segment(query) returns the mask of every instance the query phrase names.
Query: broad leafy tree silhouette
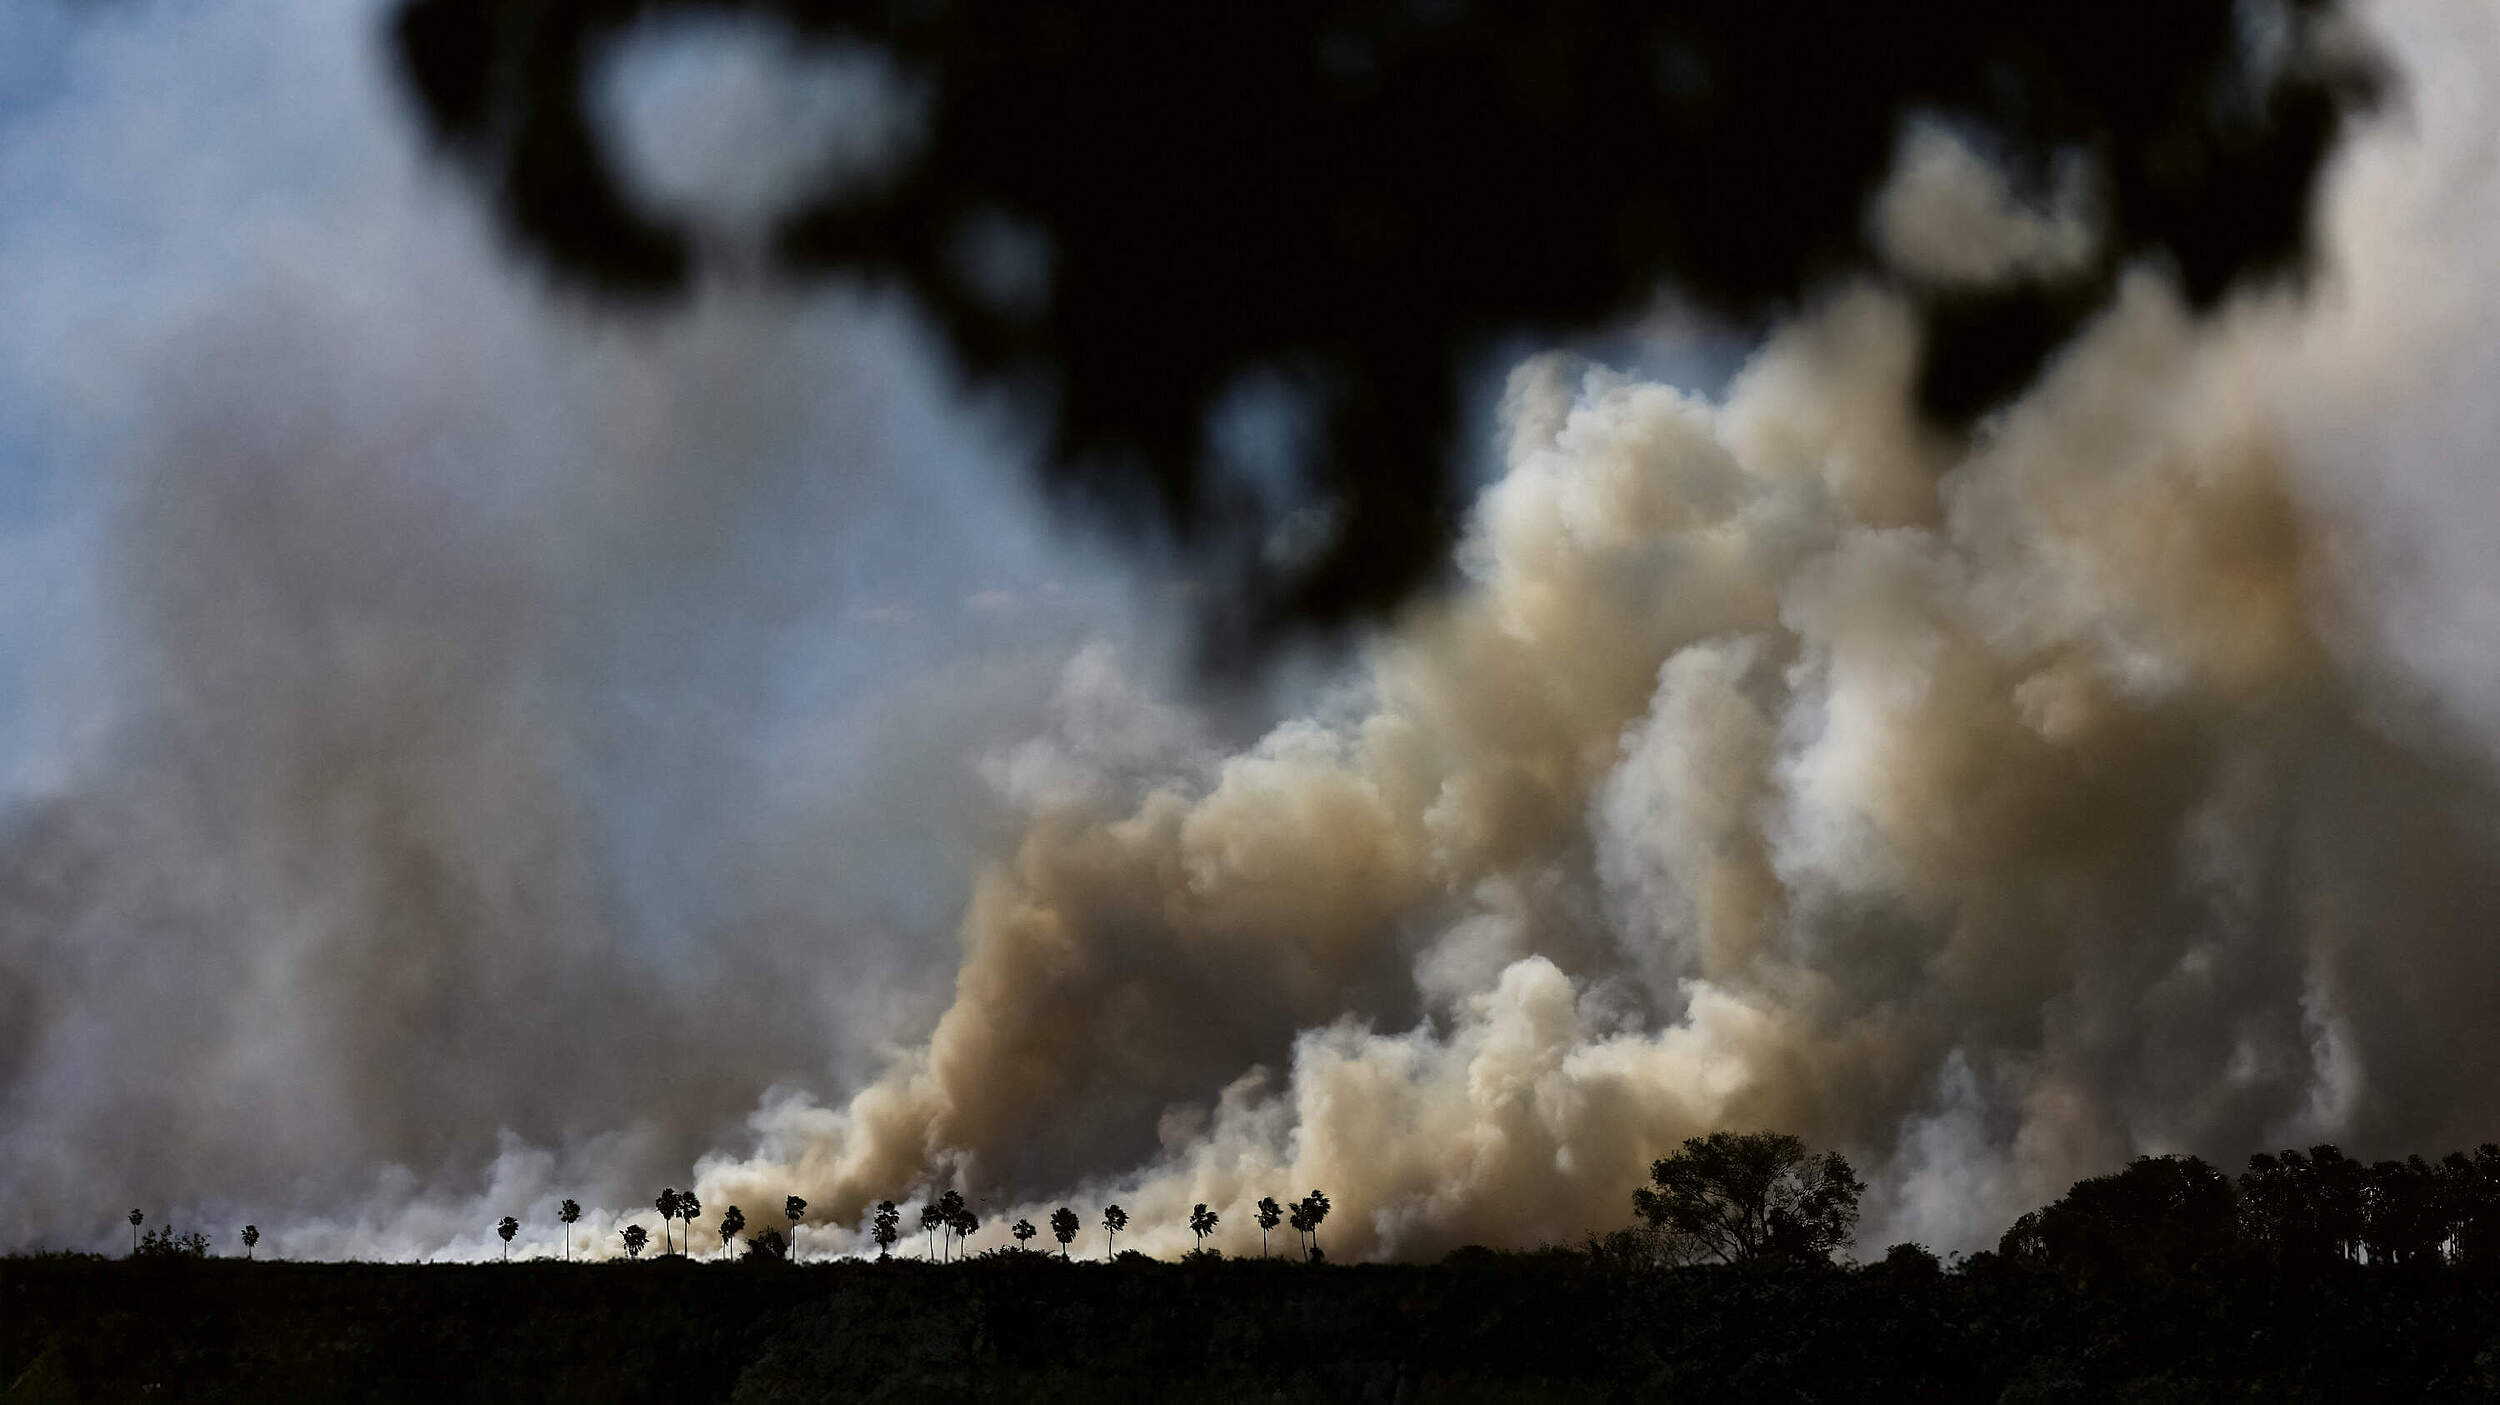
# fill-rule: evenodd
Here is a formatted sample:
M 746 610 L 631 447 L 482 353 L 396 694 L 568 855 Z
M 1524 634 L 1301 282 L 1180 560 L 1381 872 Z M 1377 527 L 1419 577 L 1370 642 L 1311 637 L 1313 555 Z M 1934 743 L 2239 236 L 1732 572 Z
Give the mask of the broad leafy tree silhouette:
M 637 1259 L 647 1243 L 647 1233 L 640 1225 L 628 1224 L 621 1232 L 621 1239 L 630 1259 Z
M 2320 1144 L 2305 1153 L 2295 1150 L 2253 1155 L 2238 1182 L 2242 1226 L 2250 1238 L 2266 1246 L 2277 1268 L 2310 1272 L 2332 1264 L 2356 1263 L 2362 1258 L 2369 1186 L 2367 1169 L 2331 1144 Z
M 924 1204 L 919 1213 L 919 1224 L 923 1231 L 927 1258 L 936 1261 L 939 1252 L 936 1241 L 937 1232 L 946 1224 L 945 1214 L 933 1200 Z
M 1959 423 L 2012 394 L 2139 264 L 2167 267 L 2194 308 L 2211 309 L 2237 285 L 2296 277 L 2308 266 L 2311 198 L 2336 134 L 2382 85 L 2329 0 L 2283 0 L 2256 43 L 2242 0 L 2107 0 L 2090 5 L 1934 0 L 1916 6 L 1567 0 L 1543 5 L 1296 0 L 1257 5 L 1031 4 L 1021 0 L 407 0 L 394 17 L 394 53 L 426 125 L 526 248 L 568 280 L 635 304 L 676 296 L 695 280 L 692 233 L 623 193 L 584 96 L 612 36 L 657 14 L 741 10 L 882 50 L 928 100 L 918 138 L 895 169 L 789 212 L 769 240 L 778 273 L 838 275 L 911 290 L 976 377 L 1041 389 L 1053 404 L 1051 471 L 1088 501 L 1146 504 L 1190 540 L 1227 634 L 1252 640 L 1381 611 L 1444 567 L 1459 514 L 1451 458 L 1461 375 L 1503 338 L 1597 330 L 1639 310 L 1663 289 L 1741 324 L 1780 314 L 1840 277 L 1890 279 L 1927 318 L 1920 397 L 1940 423 Z M 1969 131 L 2039 203 L 2077 172 L 2100 237 L 2059 275 L 1972 286 L 1886 270 L 1866 213 L 1911 118 Z M 1303 408 L 1315 505 L 1332 526 L 1309 551 L 1277 555 L 1237 528 L 1255 501 L 1210 451 L 1209 412 L 1258 385 L 1283 386 Z M 1039 286 L 1003 289 L 966 250 L 1001 241 L 1030 250 Z
M 1262 1258 L 1269 1255 L 1269 1232 L 1284 1218 L 1284 1211 L 1273 1197 L 1263 1197 L 1257 1202 L 1255 1218 L 1262 1234 Z
M 1671 1237 L 1684 1254 L 1735 1263 L 1775 1257 L 1821 1262 L 1850 1239 L 1864 1190 L 1847 1161 L 1837 1153 L 1810 1154 L 1800 1139 L 1783 1133 L 1719 1133 L 1687 1139 L 1677 1151 L 1652 1163 L 1649 1185 L 1633 1192 L 1634 1212 L 1655 1229 Z
M 580 1205 L 568 1197 L 561 1202 L 557 1217 L 564 1228 L 562 1232 L 564 1236 L 564 1257 L 568 1262 L 570 1255 L 570 1228 L 581 1218 L 582 1212 Z
M 893 1201 L 879 1201 L 872 1220 L 872 1240 L 878 1245 L 880 1261 L 891 1258 L 893 1246 L 899 1241 L 901 1215 Z
M 1104 1207 L 1102 1224 L 1106 1231 L 1106 1260 L 1113 1258 L 1113 1246 L 1117 1233 L 1125 1229 L 1128 1222 L 1128 1215 L 1117 1203 Z
M 941 1233 L 940 1244 L 940 1257 L 942 1262 L 952 1256 L 948 1253 L 949 1241 L 958 1231 L 958 1227 L 966 1214 L 966 1202 L 959 1190 L 949 1189 L 938 1198 L 935 1207 L 938 1213 Z
M 1012 1226 L 1010 1233 L 1017 1242 L 1018 1250 L 1027 1250 L 1028 1243 L 1039 1232 L 1029 1219 L 1021 1218 Z
M 2087 1288 L 2150 1278 L 2181 1281 L 2197 1278 L 2226 1261 L 2235 1252 L 2241 1233 L 2240 1199 L 2231 1178 L 2194 1156 L 2139 1157 L 2118 1173 L 2078 1181 L 2056 1203 L 2021 1216 L 2000 1240 L 1999 1253 L 2009 1261 L 2050 1270 Z
M 498 1222 L 495 1230 L 502 1242 L 502 1258 L 508 1262 L 510 1244 L 518 1231 L 519 1223 L 515 1217 L 507 1215 Z
M 1056 1242 L 1061 1246 L 1063 1261 L 1068 1257 L 1068 1249 L 1081 1227 L 1079 1216 L 1070 1208 L 1063 1206 L 1054 1211 L 1050 1217 L 1049 1224 Z

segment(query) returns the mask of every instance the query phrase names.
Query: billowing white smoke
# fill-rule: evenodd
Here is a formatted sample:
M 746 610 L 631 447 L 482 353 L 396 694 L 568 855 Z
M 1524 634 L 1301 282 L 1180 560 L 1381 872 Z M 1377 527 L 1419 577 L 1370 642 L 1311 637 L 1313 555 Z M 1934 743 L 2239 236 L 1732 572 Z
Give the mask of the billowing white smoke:
M 133 1200 L 213 1226 L 257 1218 L 283 1253 L 489 1255 L 504 1212 L 553 1253 L 557 1199 L 581 1198 L 592 1252 L 688 1167 L 711 1214 L 811 1199 L 810 1249 L 851 1247 L 868 1206 L 961 1184 L 982 1208 L 981 1248 L 1017 1215 L 1122 1202 L 1146 1251 L 1186 1249 L 1188 1206 L 1212 1205 L 1228 1252 L 1255 1247 L 1250 1204 L 1325 1188 L 1331 1256 L 1428 1256 L 1461 1242 L 1536 1243 L 1620 1223 L 1648 1159 L 1707 1127 L 1780 1127 L 1849 1152 L 1876 1187 L 1865 1238 L 1963 1245 L 2128 1152 L 2340 1140 L 2365 1154 L 2494 1136 L 2500 911 L 2500 576 L 2490 554 L 2500 287 L 2485 251 L 2500 220 L 2500 23 L 2479 0 L 2424 0 L 2377 13 L 2407 71 L 2408 107 L 2352 153 L 2335 186 L 2323 286 L 2192 322 L 2151 269 L 2024 400 L 1958 443 L 1909 413 L 1914 323 L 1880 290 L 1834 292 L 1707 398 L 1551 355 L 1518 368 L 1503 402 L 1503 471 L 1477 504 L 1461 588 L 1383 631 L 1337 684 L 1248 748 L 1158 687 L 1152 642 L 1075 643 L 1099 603 L 1005 501 L 890 308 L 708 286 L 678 320 L 608 327 L 517 285 L 419 165 L 364 68 L 370 11 L 272 1 L 96 20 L 72 72 L 150 101 L 0 124 L 0 186 L 59 198 L 0 207 L 0 255 L 45 274 L 1 286 L 0 417 L 33 393 L 65 430 L 0 434 L 94 473 L 56 488 L 79 511 L 9 532 L 0 696 L 11 795 L 0 880 L 0 1243 L 111 1244 Z M 2026 212 L 1947 131 L 1918 129 L 1870 220 L 1903 273 L 1932 283 L 2054 277 L 2089 241 L 2088 201 Z
M 1031 825 L 974 894 L 954 1001 L 927 1041 L 840 1109 L 791 1097 L 757 1114 L 758 1150 L 704 1163 L 705 1198 L 750 1199 L 795 1186 L 843 1224 L 876 1199 L 958 1181 L 1005 1217 L 1119 1199 L 1148 1252 L 1184 1249 L 1189 1205 L 1218 1208 L 1242 1248 L 1256 1197 L 1328 1189 L 1336 1254 L 1426 1256 L 1463 1242 L 1536 1243 L 1618 1223 L 1648 1158 L 1708 1127 L 1781 1127 L 1851 1152 L 1878 1186 L 1868 1235 L 1970 1244 L 2081 1176 L 2144 1150 L 2245 1151 L 2332 1137 L 2371 1151 L 2482 1140 L 2500 1115 L 2500 1054 L 2483 1035 L 2500 986 L 2491 718 L 2437 705 L 2404 666 L 2403 589 L 2345 521 L 2348 487 L 2408 465 L 2339 458 L 2362 424 L 2401 438 L 2372 399 L 2397 357 L 2489 365 L 2488 334 L 2444 317 L 2479 231 L 2445 244 L 2385 210 L 2496 202 L 2485 107 L 2443 72 L 2341 182 L 2336 258 L 2320 307 L 2252 300 L 2201 326 L 2148 271 L 2029 395 L 1959 445 L 1925 432 L 1908 412 L 1914 324 L 1880 293 L 1845 293 L 1771 340 L 1716 403 L 1553 356 L 1522 366 L 1504 404 L 1507 471 L 1477 505 L 1464 588 L 1376 641 L 1351 692 L 1232 757 L 1138 757 L 1133 739 L 1176 732 L 1149 710 L 1127 726 L 1094 658 L 1068 676 L 1069 729 L 1002 765 Z M 1986 279 L 2052 260 L 2073 217 L 2025 217 L 1937 132 L 1918 132 L 1879 219 L 1905 267 Z M 2487 14 L 2447 9 L 2393 17 L 2409 58 L 2430 29 L 2489 73 L 2497 53 Z M 2476 454 L 2469 521 L 2491 520 L 2488 434 L 2446 448 Z

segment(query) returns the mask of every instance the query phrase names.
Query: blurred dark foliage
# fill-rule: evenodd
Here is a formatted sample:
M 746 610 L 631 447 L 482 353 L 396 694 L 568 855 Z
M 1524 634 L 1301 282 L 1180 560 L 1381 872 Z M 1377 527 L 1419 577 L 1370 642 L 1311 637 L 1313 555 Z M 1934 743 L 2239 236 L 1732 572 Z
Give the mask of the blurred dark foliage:
M 1100 504 L 1148 503 L 1196 546 L 1221 635 L 1243 643 L 1392 606 L 1446 561 L 1459 507 L 1449 472 L 1462 370 L 1506 336 L 1584 333 L 1639 310 L 1664 289 L 1740 324 L 1779 314 L 1829 280 L 1874 267 L 1865 217 L 1908 115 L 1940 116 L 2001 161 L 2026 193 L 2045 199 L 2061 162 L 2081 161 L 2102 242 L 2072 277 L 1980 290 L 1912 287 L 1930 321 L 1920 398 L 1940 424 L 1959 424 L 2019 390 L 2137 260 L 2162 262 L 2199 309 L 2239 284 L 2303 271 L 2317 174 L 2344 121 L 2380 89 L 2375 63 L 2336 44 L 2331 0 L 1938 0 L 1916 5 L 1445 0 L 1285 0 L 1257 5 L 1011 0 L 409 0 L 395 18 L 395 53 L 428 128 L 472 173 L 519 241 L 568 279 L 624 302 L 664 300 L 689 284 L 690 234 L 629 199 L 585 112 L 585 81 L 623 28 L 669 11 L 761 11 L 808 35 L 877 45 L 931 94 L 926 138 L 905 170 L 794 212 L 772 240 L 784 274 L 854 274 L 911 288 L 976 374 L 1051 397 L 1058 480 Z M 1313 408 L 1311 482 L 1334 526 L 1312 550 L 1263 550 L 1252 489 L 1211 467 L 1207 411 L 1243 385 L 1286 385 Z M 967 270 L 964 241 L 1001 229 L 1025 231 L 1048 248 L 1047 295 L 1010 297 Z

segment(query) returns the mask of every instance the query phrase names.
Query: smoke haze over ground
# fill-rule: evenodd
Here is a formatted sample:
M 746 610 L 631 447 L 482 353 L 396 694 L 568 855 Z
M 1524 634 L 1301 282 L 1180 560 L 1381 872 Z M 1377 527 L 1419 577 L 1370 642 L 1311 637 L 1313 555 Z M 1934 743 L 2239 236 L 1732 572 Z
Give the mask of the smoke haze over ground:
M 2142 267 L 2027 394 L 1962 438 L 1918 415 L 1919 322 L 1879 287 L 1834 286 L 1718 384 L 1680 388 L 1550 351 L 1509 374 L 1497 458 L 1458 553 L 1463 582 L 1257 700 L 1197 698 L 1173 670 L 1184 572 L 1045 522 L 1021 486 L 1031 429 L 958 385 L 910 308 L 855 286 L 798 294 L 722 262 L 682 311 L 622 319 L 537 284 L 423 159 L 358 6 L 237 3 L 12 11 L 0 49 L 58 56 L 0 72 L 0 777 L 0 1245 L 109 1246 L 129 1205 L 221 1232 L 254 1218 L 281 1254 L 486 1256 L 501 1213 L 550 1252 L 559 1197 L 590 1204 L 583 1243 L 690 1178 L 712 1210 L 811 1199 L 810 1249 L 852 1248 L 867 1206 L 960 1184 L 997 1227 L 1058 1203 L 1127 1205 L 1135 1248 L 1177 1252 L 1192 1202 L 1224 1212 L 1227 1250 L 1254 1247 L 1250 1202 L 1327 1189 L 1331 1256 L 1430 1256 L 1462 1242 L 1535 1243 L 1621 1223 L 1647 1160 L 1702 1129 L 1776 1127 L 1849 1152 L 1874 1188 L 1864 1238 L 1964 1247 L 2128 1153 L 2340 1142 L 2363 1154 L 2488 1140 L 2498 1107 L 2500 604 L 2494 505 L 2500 22 L 2473 0 L 2367 9 L 2406 80 L 2331 181 L 2320 284 L 2194 316 L 2161 267 Z M 2020 198 L 1946 128 L 1912 124 L 1868 227 L 1900 268 L 1944 280 L 2043 277 L 2092 238 L 2088 210 Z M 732 71 L 815 82 L 785 49 L 706 37 Z

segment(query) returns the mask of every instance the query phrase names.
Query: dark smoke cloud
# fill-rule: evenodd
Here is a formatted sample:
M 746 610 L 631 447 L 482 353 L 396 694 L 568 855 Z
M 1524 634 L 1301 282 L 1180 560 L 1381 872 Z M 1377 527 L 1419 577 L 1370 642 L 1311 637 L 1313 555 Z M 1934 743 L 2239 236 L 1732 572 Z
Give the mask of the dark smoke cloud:
M 1993 280 L 1898 269 L 1928 327 L 1915 387 L 1929 415 L 1955 425 L 2017 392 L 2138 262 L 2167 265 L 2192 309 L 2211 310 L 2236 286 L 2305 269 L 2315 180 L 2347 116 L 2375 95 L 2374 70 L 2325 0 L 2137 0 L 2099 4 L 1624 3 L 1264 4 L 813 3 L 809 0 L 410 0 L 396 21 L 400 64 L 436 135 L 462 155 L 520 240 L 576 281 L 630 299 L 681 292 L 698 264 L 691 230 L 628 191 L 585 99 L 615 38 L 658 17 L 706 11 L 771 16 L 797 34 L 882 50 L 926 99 L 916 140 L 886 165 L 787 212 L 772 232 L 780 269 L 899 279 L 936 315 L 969 367 L 1056 394 L 1054 472 L 1089 496 L 1125 502 L 1140 483 L 1232 586 L 1210 596 L 1219 639 L 1378 612 L 1442 569 L 1460 517 L 1449 474 L 1460 370 L 1497 337 L 1588 332 L 1637 309 L 1667 284 L 1707 311 L 1748 321 L 1794 309 L 1809 291 L 1887 263 L 1863 216 L 1913 118 L 1960 130 L 2033 198 L 2072 195 L 2088 235 L 2068 261 Z M 1289 386 L 1309 409 L 1310 492 L 1325 517 L 1298 551 L 1261 551 L 1274 534 L 1234 530 L 1258 505 L 1210 463 L 1208 411 L 1260 382 Z M 978 269 L 998 240 L 1021 245 L 1035 267 L 1006 291 Z

